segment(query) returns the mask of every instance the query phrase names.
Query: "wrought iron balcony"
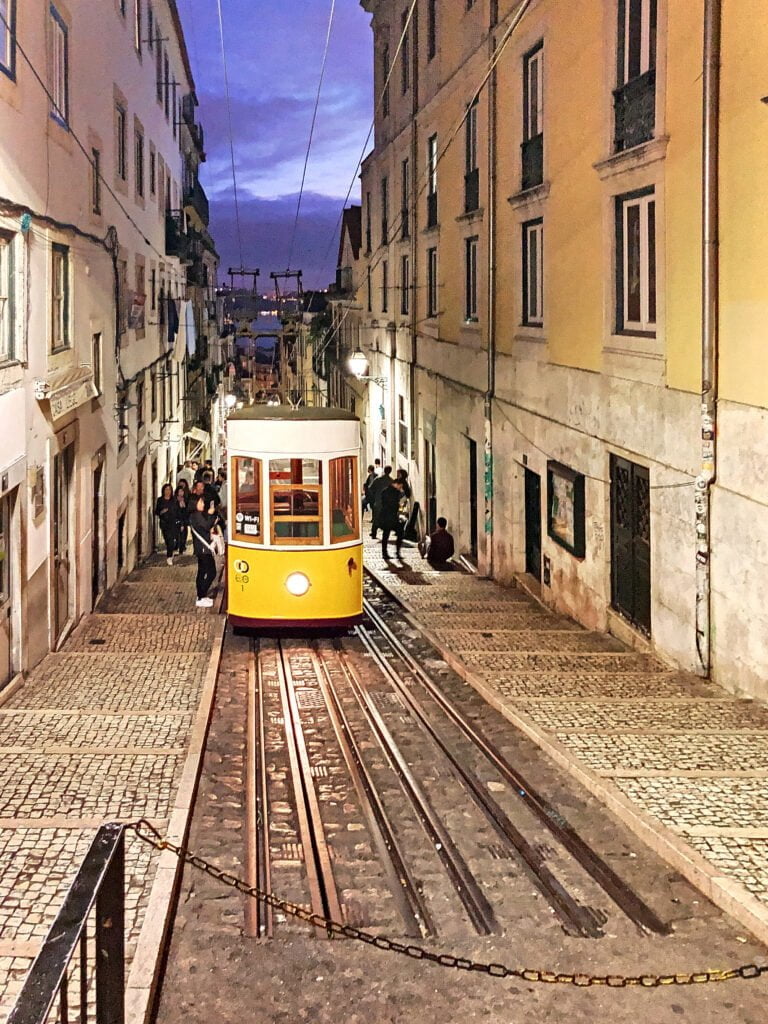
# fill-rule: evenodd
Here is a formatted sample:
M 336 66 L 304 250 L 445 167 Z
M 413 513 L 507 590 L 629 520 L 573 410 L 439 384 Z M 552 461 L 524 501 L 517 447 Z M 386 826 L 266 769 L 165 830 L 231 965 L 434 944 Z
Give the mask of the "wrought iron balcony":
M 479 206 L 479 170 L 477 167 L 466 173 L 464 178 L 465 186 L 465 191 L 464 212 L 469 213 L 478 210 Z
M 531 189 L 543 183 L 543 132 L 522 142 L 521 148 L 522 166 L 522 190 Z
M 206 226 L 209 224 L 209 203 L 205 192 L 196 177 L 194 183 L 190 186 L 184 188 L 184 205 L 192 207 Z
M 615 125 L 614 132 L 615 150 L 619 152 L 629 149 L 653 138 L 655 125 L 655 69 L 651 69 L 644 74 L 633 79 L 614 91 L 614 113 Z
M 427 194 L 427 228 L 431 228 L 436 226 L 438 222 L 438 193 L 436 191 Z
M 182 212 L 166 211 L 166 228 L 165 247 L 166 255 L 177 257 L 182 260 L 191 259 L 192 240 L 186 229 L 184 216 Z

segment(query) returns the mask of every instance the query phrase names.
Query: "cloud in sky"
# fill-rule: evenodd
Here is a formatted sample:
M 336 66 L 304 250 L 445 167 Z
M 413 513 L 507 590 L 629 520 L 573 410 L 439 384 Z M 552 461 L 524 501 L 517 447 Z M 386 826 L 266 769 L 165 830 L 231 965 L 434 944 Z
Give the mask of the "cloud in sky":
M 222 0 L 244 258 L 256 260 L 267 280 L 270 270 L 285 268 L 325 42 L 331 0 L 279 0 L 270 3 L 251 0 Z M 335 272 L 336 241 L 332 241 L 330 259 L 324 262 L 333 228 L 339 218 L 372 117 L 372 40 L 368 16 L 355 0 L 336 0 L 335 20 L 308 169 L 293 263 L 305 271 L 305 282 L 311 286 L 326 286 Z M 200 105 L 200 119 L 205 129 L 207 158 L 200 177 L 211 200 L 211 228 L 225 267 L 240 263 L 235 227 L 228 123 L 216 1 L 212 0 L 177 0 L 185 29 Z M 350 202 L 359 201 L 359 186 L 355 180 Z

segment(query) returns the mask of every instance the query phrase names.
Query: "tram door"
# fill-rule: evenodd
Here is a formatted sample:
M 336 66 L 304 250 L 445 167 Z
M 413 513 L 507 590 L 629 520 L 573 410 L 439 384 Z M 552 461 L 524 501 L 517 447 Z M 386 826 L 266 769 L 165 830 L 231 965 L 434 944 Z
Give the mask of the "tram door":
M 469 457 L 469 501 L 470 523 L 470 552 L 473 559 L 477 559 L 478 553 L 478 477 L 477 454 L 477 444 L 473 439 L 468 439 Z
M 144 530 L 146 517 L 145 502 L 145 467 L 146 461 L 143 457 L 137 467 L 137 522 L 136 545 L 136 563 L 140 563 L 142 557 L 144 546 Z
M 72 588 L 70 584 L 71 552 L 71 508 L 74 455 L 74 446 L 70 445 L 55 455 L 53 471 L 53 498 L 54 608 L 55 640 L 59 639 L 73 615 L 72 600 Z
M 104 469 L 103 465 L 98 465 L 93 472 L 92 523 L 92 606 L 94 608 L 102 590 L 103 568 L 103 532 L 102 528 L 103 514 L 103 481 Z
M 524 474 L 525 500 L 525 571 L 540 581 L 542 572 L 541 487 L 539 475 L 525 467 Z
M 12 499 L 11 494 L 0 498 L 0 688 L 10 680 L 13 674 L 13 655 L 11 602 L 13 561 L 11 555 Z

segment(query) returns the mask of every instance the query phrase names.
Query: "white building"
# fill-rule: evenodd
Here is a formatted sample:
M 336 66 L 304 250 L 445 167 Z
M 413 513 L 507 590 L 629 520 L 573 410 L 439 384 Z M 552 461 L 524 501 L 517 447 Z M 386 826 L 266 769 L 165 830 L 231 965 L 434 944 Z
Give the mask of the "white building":
M 188 206 L 203 207 L 195 171 L 202 154 L 202 136 L 194 122 L 194 85 L 175 0 L 0 0 L 0 686 L 56 648 L 78 618 L 95 606 L 100 594 L 154 546 L 152 507 L 159 485 L 174 474 L 183 449 L 186 340 L 183 332 L 174 337 L 173 322 L 187 291 L 187 271 L 212 258 L 213 245 L 200 247 L 187 222 Z

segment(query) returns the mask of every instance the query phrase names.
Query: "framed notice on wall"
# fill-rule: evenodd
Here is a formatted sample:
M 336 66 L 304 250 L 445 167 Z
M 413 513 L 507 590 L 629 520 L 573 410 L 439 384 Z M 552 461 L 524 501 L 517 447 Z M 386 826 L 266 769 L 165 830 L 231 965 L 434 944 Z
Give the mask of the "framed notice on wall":
M 576 557 L 583 558 L 585 554 L 585 476 L 555 461 L 547 461 L 547 489 L 548 535 L 557 543 Z

